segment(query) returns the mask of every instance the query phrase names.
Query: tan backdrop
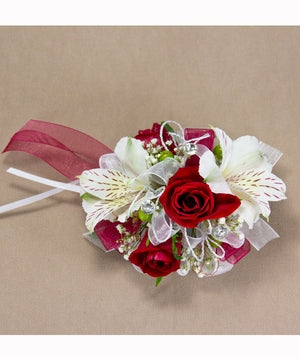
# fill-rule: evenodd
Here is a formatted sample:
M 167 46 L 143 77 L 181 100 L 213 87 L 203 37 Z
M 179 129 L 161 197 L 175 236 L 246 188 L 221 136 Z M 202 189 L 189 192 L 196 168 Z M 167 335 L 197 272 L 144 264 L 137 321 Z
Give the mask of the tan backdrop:
M 300 334 L 300 299 L 299 180 L 300 56 L 300 27 L 0 27 L 0 142 L 3 149 L 11 136 L 30 118 L 55 122 L 76 128 L 92 135 L 112 148 L 121 136 L 136 134 L 137 130 L 150 127 L 154 121 L 176 120 L 186 127 L 207 127 L 208 123 L 223 128 L 234 138 L 248 133 L 280 149 L 284 155 L 273 171 L 286 181 L 288 200 L 272 204 L 271 225 L 282 236 L 258 252 L 254 249 L 230 272 L 219 277 L 200 279 L 193 273 L 184 278 L 174 274 L 164 279 L 157 289 L 153 279 L 138 273 L 116 253 L 105 254 L 85 241 L 81 234 L 85 232 L 84 215 L 79 198 L 75 194 L 66 193 L 16 211 L 0 216 L 0 334 Z M 0 168 L 0 205 L 49 189 L 4 173 L 9 165 L 56 180 L 66 180 L 42 162 L 26 154 L 12 153 L 1 155 Z

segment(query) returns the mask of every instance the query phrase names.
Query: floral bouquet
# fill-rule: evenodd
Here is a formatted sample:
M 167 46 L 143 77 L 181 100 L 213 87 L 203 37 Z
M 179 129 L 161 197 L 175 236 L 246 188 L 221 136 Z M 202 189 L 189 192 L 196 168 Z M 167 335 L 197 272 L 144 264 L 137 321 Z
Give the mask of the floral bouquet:
M 152 129 L 140 130 L 136 136 L 121 138 L 113 151 L 100 142 L 83 133 L 67 127 L 46 122 L 31 120 L 14 135 L 3 152 L 17 150 L 27 152 L 40 158 L 73 181 L 69 183 L 53 181 L 12 168 L 8 172 L 56 188 L 38 195 L 0 207 L 0 213 L 29 204 L 64 190 L 68 190 L 79 193 L 86 216 L 86 226 L 89 232 L 84 237 L 106 251 L 116 250 L 139 271 L 156 278 L 157 285 L 165 275 L 175 272 L 183 276 L 192 270 L 199 277 L 218 275 L 227 272 L 250 251 L 251 245 L 258 250 L 278 235 L 261 217 L 269 218 L 270 212 L 269 202 L 285 199 L 285 183 L 272 173 L 272 168 L 281 156 L 281 152 L 251 136 L 243 136 L 233 141 L 221 128 L 208 129 L 184 128 L 174 121 L 167 121 L 160 124 L 154 123 Z

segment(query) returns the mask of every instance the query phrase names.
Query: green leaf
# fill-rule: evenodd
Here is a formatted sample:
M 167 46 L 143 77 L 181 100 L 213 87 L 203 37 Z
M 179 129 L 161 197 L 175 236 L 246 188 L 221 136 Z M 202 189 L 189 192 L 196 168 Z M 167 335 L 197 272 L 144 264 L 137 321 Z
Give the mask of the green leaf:
M 142 209 L 139 209 L 138 214 L 139 219 L 143 222 L 150 222 L 151 218 L 152 218 L 152 214 L 148 214 L 142 211 Z
M 173 128 L 167 123 L 165 126 L 166 130 L 169 132 L 175 133 L 173 132 L 175 132 Z M 161 122 L 161 126 L 162 125 L 166 122 Z
M 88 202 L 94 201 L 98 201 L 100 199 L 98 198 L 97 197 L 92 195 L 89 193 L 86 192 L 84 193 L 80 196 L 82 200 L 84 200 Z
M 218 145 L 214 147 L 213 152 L 216 159 L 217 164 L 220 164 L 222 161 L 223 156 L 222 151 L 222 149 L 220 145 Z
M 157 287 L 162 280 L 162 276 L 160 276 L 156 278 L 156 282 L 155 286 Z
M 216 248 L 222 244 L 222 241 L 220 241 L 215 238 L 211 235 L 208 235 L 209 239 L 211 239 L 212 241 L 210 241 L 209 241 L 211 246 L 214 248 Z M 211 242 L 213 241 L 215 241 L 214 242 Z M 213 243 L 215 242 L 216 242 L 217 243 Z
M 147 245 L 148 247 L 150 243 L 150 239 L 148 237 L 145 244 L 147 248 Z
M 182 257 L 178 255 L 178 249 L 176 245 L 176 243 L 177 243 L 181 242 L 177 240 L 177 239 L 179 235 L 180 234 L 176 233 L 172 236 L 172 251 L 175 258 L 175 259 L 180 260 L 182 259 Z

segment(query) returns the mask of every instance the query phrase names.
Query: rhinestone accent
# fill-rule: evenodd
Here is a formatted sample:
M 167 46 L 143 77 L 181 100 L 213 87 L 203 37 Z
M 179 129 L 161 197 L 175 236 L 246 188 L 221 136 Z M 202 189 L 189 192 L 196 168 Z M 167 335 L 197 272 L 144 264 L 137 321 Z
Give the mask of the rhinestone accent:
M 141 210 L 145 213 L 148 214 L 152 214 L 154 212 L 155 208 L 155 207 L 154 203 L 150 200 L 146 200 L 141 206 Z
M 226 237 L 228 233 L 228 229 L 226 225 L 217 225 L 213 230 L 213 235 L 217 240 L 222 239 Z
M 186 143 L 184 146 L 184 152 L 189 155 L 193 155 L 197 153 L 197 148 L 196 144 L 190 143 Z

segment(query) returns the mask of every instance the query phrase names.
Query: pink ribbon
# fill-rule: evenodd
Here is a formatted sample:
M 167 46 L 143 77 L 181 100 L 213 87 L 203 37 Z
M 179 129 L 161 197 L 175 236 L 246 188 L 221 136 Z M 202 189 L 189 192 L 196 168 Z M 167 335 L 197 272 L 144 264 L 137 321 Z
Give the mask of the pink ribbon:
M 73 180 L 85 170 L 93 168 L 99 167 L 99 157 L 104 154 L 112 152 L 112 150 L 92 137 L 74 129 L 62 125 L 36 120 L 30 120 L 17 132 L 13 135 L 9 143 L 2 152 L 15 151 L 23 151 L 40 158 L 66 177 Z

